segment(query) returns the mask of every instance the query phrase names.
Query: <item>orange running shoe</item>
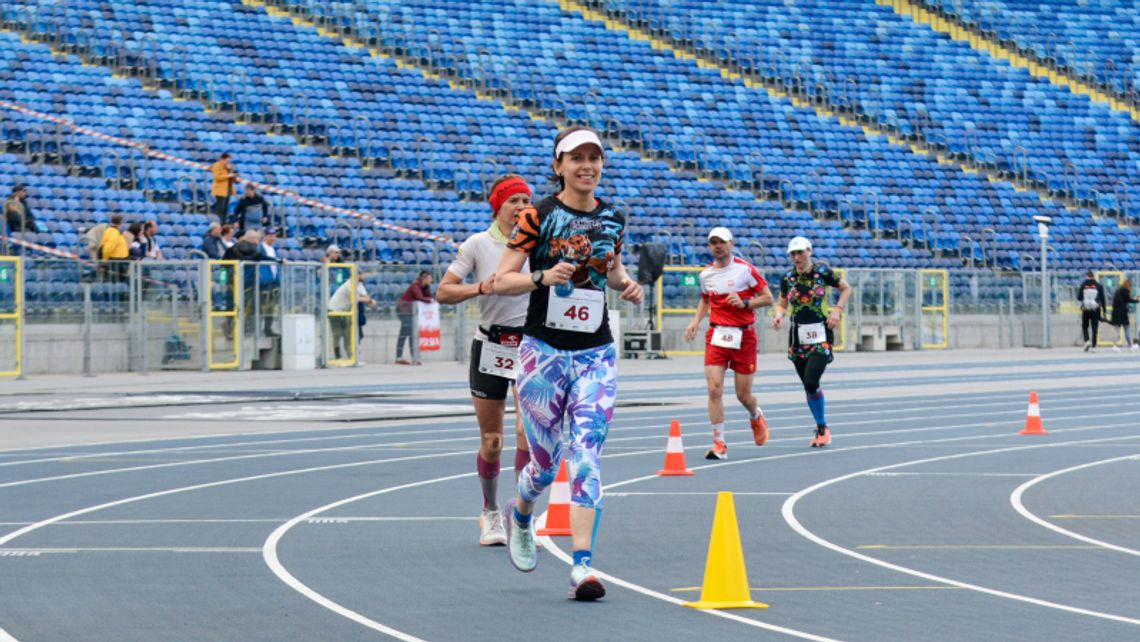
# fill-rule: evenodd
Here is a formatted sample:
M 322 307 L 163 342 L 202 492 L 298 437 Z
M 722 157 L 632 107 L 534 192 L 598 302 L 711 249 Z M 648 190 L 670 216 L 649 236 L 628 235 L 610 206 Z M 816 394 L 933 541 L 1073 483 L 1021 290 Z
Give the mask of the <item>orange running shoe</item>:
M 817 429 L 816 434 L 811 443 L 811 447 L 825 447 L 831 443 L 831 437 L 829 428 L 825 425 L 821 431 Z
M 705 460 L 723 460 L 727 459 L 727 445 L 722 441 L 714 441 L 713 446 L 705 455 Z
M 758 446 L 763 446 L 767 442 L 769 434 L 769 428 L 763 415 L 761 413 L 761 416 L 755 419 L 749 420 L 755 443 Z

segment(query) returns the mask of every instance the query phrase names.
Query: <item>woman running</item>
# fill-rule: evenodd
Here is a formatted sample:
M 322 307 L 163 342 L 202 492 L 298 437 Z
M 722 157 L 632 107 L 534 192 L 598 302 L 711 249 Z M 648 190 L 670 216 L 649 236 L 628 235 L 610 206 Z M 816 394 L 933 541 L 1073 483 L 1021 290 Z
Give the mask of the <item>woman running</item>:
M 530 294 L 517 378 L 518 393 L 532 459 L 519 476 L 518 497 L 507 505 L 508 551 L 513 566 L 526 573 L 536 568 L 537 554 L 532 515 L 534 503 L 553 481 L 563 456 L 562 419 L 568 419 L 573 563 L 570 579 L 570 599 L 595 600 L 605 595 L 605 587 L 591 568 L 594 537 L 602 500 L 599 459 L 612 417 L 616 393 L 616 354 L 609 325 L 605 288 L 621 291 L 620 299 L 640 303 L 643 297 L 642 287 L 629 277 L 621 261 L 625 214 L 595 197 L 604 164 L 604 148 L 597 134 L 587 127 L 574 127 L 559 133 L 554 142 L 553 181 L 558 182 L 559 192 L 521 213 L 494 281 L 496 295 Z M 520 273 L 529 258 L 530 275 Z
M 779 300 L 773 325 L 778 330 L 782 326 L 787 310 L 791 307 L 788 358 L 792 361 L 804 387 L 808 404 L 816 424 L 816 430 L 811 443 L 811 447 L 823 447 L 831 444 L 831 435 L 825 417 L 825 402 L 820 380 L 826 367 L 832 360 L 833 330 L 839 326 L 845 306 L 851 294 L 850 285 L 830 268 L 812 264 L 812 243 L 806 237 L 795 237 L 790 241 L 787 251 L 794 267 L 781 278 Z M 840 296 L 838 301 L 824 316 L 825 287 L 839 288 Z
M 469 371 L 469 384 L 481 436 L 476 465 L 483 496 L 483 507 L 480 519 L 480 545 L 506 545 L 506 535 L 497 499 L 497 489 L 504 435 L 504 418 L 507 392 L 514 382 L 520 342 L 529 299 L 528 295 L 498 296 L 493 293 L 494 276 L 520 212 L 531 205 L 532 190 L 524 179 L 516 174 L 506 174 L 492 185 L 489 199 L 493 220 L 488 230 L 471 235 L 463 244 L 439 284 L 437 298 L 441 304 L 454 304 L 479 296 L 480 319 L 471 348 Z M 516 411 L 514 468 L 517 475 L 530 460 L 516 389 L 514 398 Z M 462 282 L 473 271 L 476 282 L 471 285 Z

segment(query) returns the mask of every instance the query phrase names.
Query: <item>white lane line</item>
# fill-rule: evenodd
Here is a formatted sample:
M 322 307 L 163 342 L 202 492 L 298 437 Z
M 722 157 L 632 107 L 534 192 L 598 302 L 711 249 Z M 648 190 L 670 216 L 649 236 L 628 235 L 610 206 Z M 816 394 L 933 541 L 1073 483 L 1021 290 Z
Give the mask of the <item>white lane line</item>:
M 1038 473 L 1007 473 L 985 472 L 973 472 L 963 471 L 961 472 L 888 472 L 870 473 L 866 476 L 873 477 L 935 476 L 951 476 L 996 477 L 1034 477 Z
M 311 510 L 296 517 L 275 530 L 263 548 L 265 558 L 271 569 L 287 584 L 316 603 L 371 628 L 373 625 L 389 628 L 325 597 L 303 583 L 284 568 L 277 556 L 276 549 L 278 542 L 293 526 L 322 512 L 354 501 L 397 489 L 472 476 L 476 473 L 465 473 L 367 493 L 345 499 Z M 726 612 L 711 610 L 699 610 L 712 615 L 765 629 L 777 631 L 813 640 L 831 640 L 811 633 L 786 629 Z M 730 462 L 719 462 L 702 466 L 694 466 L 695 469 L 716 468 L 774 460 L 812 456 L 823 453 L 800 451 L 755 459 Z M 650 597 L 678 605 L 684 601 L 607 574 L 606 578 L 613 583 Z M 644 481 L 662 479 L 654 473 L 605 486 L 606 490 Z M 889 448 L 897 444 L 876 444 L 846 448 L 828 452 L 837 453 L 859 450 Z M 548 538 L 544 538 L 549 549 L 567 564 L 573 561 Z M 654 450 L 637 453 L 623 453 L 610 457 L 615 458 L 646 454 L 655 454 L 661 451 Z M 1087 427 L 1071 430 L 1076 431 L 1094 430 L 1132 425 L 1123 424 L 1116 426 Z M 947 442 L 976 439 L 976 436 L 936 440 L 940 442 Z M 545 523 L 546 512 L 537 516 L 538 524 Z M 1007 435 L 989 435 L 990 439 Z M 504 471 L 514 469 L 505 466 Z
M 310 520 L 320 513 L 357 501 L 397 491 L 431 484 L 474 476 L 475 473 L 469 472 L 385 488 L 336 501 L 303 513 L 286 522 L 273 531 L 262 546 L 263 558 L 272 573 L 288 586 L 315 603 L 339 615 L 370 629 L 406 642 L 423 642 L 421 639 L 378 622 L 340 604 L 326 597 L 302 582 L 290 573 L 280 561 L 277 550 L 278 543 L 285 533 L 298 524 Z
M 7 556 L 11 554 L 75 554 L 92 552 L 97 553 L 205 553 L 260 553 L 262 549 L 254 547 L 62 547 L 58 548 L 0 548 L 0 556 Z
M 479 439 L 478 435 L 464 437 L 398 442 L 390 442 L 311 449 L 291 450 L 280 452 L 211 458 L 90 471 L 0 483 L 0 489 L 34 484 L 140 471 L 187 466 L 207 465 L 216 463 L 327 452 L 343 452 L 381 447 L 390 448 L 398 447 L 411 448 L 433 444 L 456 444 Z M 1008 426 L 1008 422 L 995 421 L 979 423 L 972 422 L 921 428 L 911 428 L 845 433 L 844 438 L 869 437 L 929 432 L 939 432 L 961 428 L 987 428 Z M 618 442 L 637 442 L 660 438 L 659 434 L 629 437 L 613 437 L 607 439 L 607 444 Z M 1114 418 L 1124 416 L 1140 415 L 1140 410 L 1097 415 L 1091 419 Z M 770 444 L 798 442 L 802 437 L 770 438 Z M 850 422 L 846 425 L 869 424 L 882 425 L 888 421 L 875 419 Z M 621 430 L 657 429 L 659 426 L 637 426 L 633 427 L 622 427 Z M 978 416 L 978 412 L 961 415 L 944 415 L 942 418 Z M 703 450 L 705 445 L 685 447 L 685 450 Z M 746 432 L 741 428 L 727 433 Z M 920 445 L 928 442 L 913 442 Z
M 610 492 L 606 493 L 606 497 L 655 496 L 715 496 L 720 493 L 715 491 L 708 492 Z M 789 496 L 793 494 L 792 492 L 745 492 L 733 491 L 733 496 Z
M 54 523 L 50 526 L 89 526 L 112 525 L 156 525 L 179 524 L 255 524 L 266 523 L 279 524 L 290 518 L 280 518 L 242 519 L 197 519 L 193 518 L 175 519 L 72 520 Z M 360 517 L 344 517 L 314 518 L 314 523 L 333 523 L 366 522 L 448 521 L 478 521 L 478 516 L 362 516 Z M 26 526 L 35 522 L 0 522 L 0 526 Z
M 1135 454 L 1096 461 L 1054 471 L 1035 478 L 1017 487 L 1010 496 L 1010 502 L 1016 512 L 1025 518 L 1045 528 L 1067 537 L 1110 550 L 1140 557 L 1140 550 L 1117 545 L 1083 535 L 1056 525 L 1043 519 L 1026 508 L 1022 502 L 1022 498 L 1025 492 L 1040 482 L 1062 475 L 1081 470 L 1098 466 L 1126 461 L 1136 461 L 1140 456 Z
M 0 628 L 0 642 L 18 642 L 18 640 L 5 631 L 1 626 Z
M 807 529 L 795 516 L 795 508 L 799 500 L 823 488 L 871 473 L 911 466 L 962 458 L 1005 453 L 1042 448 L 1066 447 L 1076 443 L 1090 443 L 1124 441 L 1140 438 L 1136 436 L 1127 436 L 1060 443 L 1037 444 L 970 452 L 914 460 L 858 471 L 819 482 L 800 491 L 784 502 L 781 512 L 787 524 L 801 536 L 829 550 L 884 568 L 928 580 L 975 591 L 985 594 L 1072 613 L 1124 623 L 1140 625 L 1140 620 L 1114 614 L 1100 612 L 982 586 L 928 573 L 881 560 L 838 545 L 819 536 Z
M 233 484 L 312 473 L 391 463 L 423 460 L 451 456 L 455 454 L 440 454 L 418 455 L 403 457 L 360 461 L 288 470 L 208 482 L 143 494 L 111 501 L 75 510 L 33 523 L 0 537 L 0 546 L 4 546 L 13 540 L 35 530 L 79 516 L 106 509 L 136 502 L 197 490 L 220 487 Z
M 726 611 L 706 609 L 694 609 L 698 612 L 765 630 L 780 633 L 794 637 L 819 642 L 836 642 L 835 638 L 830 638 L 804 631 L 789 628 L 734 614 L 730 611 Z M 595 572 L 602 577 L 605 581 L 642 595 L 681 607 L 687 601 L 622 579 L 594 568 Z M 558 547 L 554 540 L 549 537 L 541 537 L 544 548 L 557 558 L 568 565 L 572 565 L 573 561 L 572 557 Z M 545 514 L 541 517 L 545 519 Z
M 96 453 L 73 454 L 28 460 L 0 462 L 0 467 L 114 456 L 215 449 L 237 446 L 298 443 L 313 441 L 323 441 L 433 434 L 466 433 L 472 429 L 465 426 L 456 428 L 431 428 L 394 432 L 375 432 L 371 434 L 323 435 L 282 439 L 262 439 L 251 441 Z M 847 415 L 863 416 L 859 408 L 872 408 L 877 416 L 914 412 L 916 408 L 914 399 L 900 398 L 891 400 L 861 401 L 844 401 L 832 409 L 832 417 L 845 425 L 873 422 L 851 422 L 843 420 Z M 36 448 L 0 450 L 0 456 L 11 456 L 15 454 L 69 448 L 86 448 L 137 443 L 153 443 L 157 441 L 186 441 L 263 436 L 313 431 L 290 430 L 284 433 L 234 433 L 188 436 L 165 440 L 147 439 L 95 442 L 88 444 L 68 444 Z M 960 404 L 953 404 L 947 407 L 977 409 L 994 406 L 1004 407 L 1009 404 L 1007 391 L 962 400 Z M 1120 397 L 1117 393 L 1102 395 L 1083 395 L 1076 391 L 1062 390 L 1050 395 L 1051 405 L 1072 398 L 1084 401 L 1113 400 L 1120 406 Z M 678 408 L 674 418 L 703 419 L 708 415 L 704 408 L 682 409 Z M 790 407 L 771 411 L 768 416 L 779 419 L 785 415 L 799 417 L 801 409 Z M 668 412 L 669 408 L 655 408 L 651 410 L 626 409 L 625 413 L 638 415 Z M 659 426 L 619 426 L 622 431 L 663 428 Z M 376 425 L 357 429 L 361 431 L 377 431 Z M 416 420 L 408 420 L 394 425 L 415 425 Z M 995 400 L 990 403 L 978 402 L 991 397 Z M 972 414 L 947 416 L 976 416 Z

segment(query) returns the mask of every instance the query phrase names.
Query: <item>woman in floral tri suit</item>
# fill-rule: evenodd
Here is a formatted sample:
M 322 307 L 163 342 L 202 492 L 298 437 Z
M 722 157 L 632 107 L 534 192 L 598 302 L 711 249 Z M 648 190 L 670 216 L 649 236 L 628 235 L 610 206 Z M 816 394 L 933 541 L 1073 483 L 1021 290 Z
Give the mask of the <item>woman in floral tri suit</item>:
M 847 282 L 830 268 L 812 264 L 812 244 L 806 237 L 795 237 L 789 242 L 788 250 L 793 266 L 780 280 L 780 295 L 773 326 L 777 330 L 781 328 L 790 306 L 790 318 L 788 359 L 792 361 L 804 387 L 808 404 L 816 424 L 816 430 L 811 443 L 811 447 L 823 447 L 831 444 L 831 435 L 826 421 L 824 395 L 820 387 L 820 380 L 826 367 L 832 360 L 833 331 L 840 324 L 845 306 L 851 294 L 851 289 Z M 826 287 L 839 288 L 840 298 L 825 316 L 823 311 Z

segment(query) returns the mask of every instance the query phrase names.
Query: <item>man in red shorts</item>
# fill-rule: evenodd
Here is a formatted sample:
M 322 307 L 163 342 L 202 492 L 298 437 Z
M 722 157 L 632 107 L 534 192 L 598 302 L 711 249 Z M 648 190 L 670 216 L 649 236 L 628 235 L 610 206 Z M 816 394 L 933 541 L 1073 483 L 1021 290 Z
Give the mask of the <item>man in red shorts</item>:
M 773 304 L 773 297 L 766 281 L 753 265 L 733 255 L 734 242 L 731 232 L 723 227 L 715 227 L 708 235 L 709 248 L 714 260 L 700 275 L 701 299 L 692 320 L 685 330 L 685 341 L 692 341 L 705 314 L 709 312 L 710 324 L 706 337 L 704 366 L 708 391 L 708 409 L 713 435 L 713 446 L 706 455 L 706 459 L 722 460 L 727 458 L 727 446 L 725 442 L 723 390 L 726 369 L 731 367 L 735 374 L 736 397 L 748 412 L 754 440 L 757 445 L 764 445 L 768 437 L 768 426 L 751 388 L 757 362 L 757 338 L 755 309 Z

